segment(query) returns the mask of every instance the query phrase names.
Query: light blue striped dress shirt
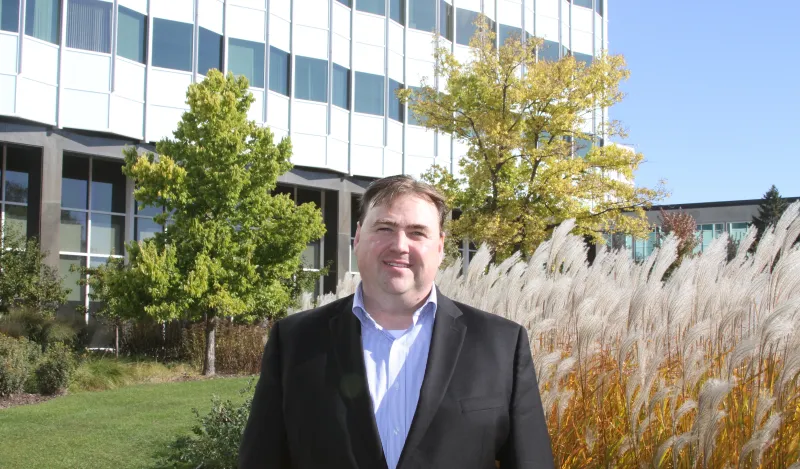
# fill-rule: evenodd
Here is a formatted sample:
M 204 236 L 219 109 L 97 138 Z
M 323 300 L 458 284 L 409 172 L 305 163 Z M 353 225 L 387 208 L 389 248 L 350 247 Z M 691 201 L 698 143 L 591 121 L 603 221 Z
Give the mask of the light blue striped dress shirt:
M 437 304 L 436 288 L 433 287 L 426 303 L 414 313 L 412 327 L 403 331 L 389 331 L 378 325 L 364 308 L 362 285 L 358 285 L 353 304 L 353 312 L 361 322 L 363 352 L 369 388 L 378 429 L 384 452 L 389 469 L 396 469 L 418 402 L 427 362 Z

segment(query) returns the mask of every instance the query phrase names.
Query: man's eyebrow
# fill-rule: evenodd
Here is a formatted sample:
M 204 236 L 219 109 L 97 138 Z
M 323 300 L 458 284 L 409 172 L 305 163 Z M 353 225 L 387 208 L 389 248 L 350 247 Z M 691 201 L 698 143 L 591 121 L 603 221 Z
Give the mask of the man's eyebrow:
M 401 227 L 396 221 L 389 219 L 377 219 L 374 224 L 377 225 L 388 225 L 394 227 Z M 431 229 L 428 226 L 423 224 L 411 224 L 404 226 L 405 229 L 420 230 L 427 231 Z

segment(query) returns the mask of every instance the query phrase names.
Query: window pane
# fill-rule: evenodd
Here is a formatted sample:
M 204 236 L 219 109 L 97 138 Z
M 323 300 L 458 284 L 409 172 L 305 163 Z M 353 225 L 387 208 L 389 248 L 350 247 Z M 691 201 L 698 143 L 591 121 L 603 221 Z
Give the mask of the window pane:
M 18 235 L 25 236 L 27 235 L 27 215 L 28 207 L 26 206 L 10 205 L 6 204 L 5 208 L 4 229 L 14 229 Z
M 74 302 L 83 303 L 84 299 L 84 287 L 78 284 L 81 277 L 80 271 L 71 272 L 70 268 L 73 264 L 77 267 L 84 267 L 86 261 L 84 257 L 72 256 L 61 256 L 59 264 L 59 275 L 62 279 L 62 286 L 71 290 L 67 297 L 67 301 Z
M 518 41 L 521 41 L 521 36 L 522 32 L 521 28 L 500 24 L 499 29 L 499 42 L 500 46 L 504 45 L 508 39 L 512 38 Z
M 413 125 L 420 125 L 419 121 L 414 113 L 409 106 L 408 118 L 408 124 Z M 412 91 L 412 95 L 409 101 L 409 105 L 414 101 L 414 96 L 420 91 L 420 87 L 409 87 Z
M 17 152 L 15 147 L 8 147 L 6 163 L 6 171 L 4 177 L 5 182 L 4 193 L 5 201 L 27 203 L 29 194 L 29 170 L 30 161 L 24 152 Z
M 351 7 L 351 5 L 350 0 L 336 0 L 340 3 L 346 6 Z
M 193 28 L 192 24 L 168 20 L 160 18 L 153 18 L 153 27 L 152 66 L 187 71 L 192 71 L 192 40 Z
M 163 208 L 159 206 L 160 207 L 149 206 L 145 206 L 140 202 L 136 200 L 136 207 L 135 211 L 137 215 L 141 215 L 145 216 L 152 217 L 159 214 L 163 212 Z
M 115 254 L 119 255 L 123 253 L 124 227 L 125 217 L 121 216 L 92 213 L 91 222 L 91 241 L 90 252 L 96 254 Z
M 592 9 L 592 0 L 573 0 L 573 5 Z
M 323 102 L 327 102 L 327 70 L 328 62 L 324 60 L 296 56 L 295 65 L 295 98 Z
M 229 63 L 229 70 L 236 75 L 244 75 L 249 81 L 251 87 L 264 88 L 264 62 L 265 44 L 238 39 L 230 38 L 229 43 L 228 59 Z
M 113 4 L 102 0 L 69 0 L 67 10 L 67 30 L 66 43 L 67 47 L 105 53 L 110 53 L 111 33 L 111 11 Z
M 302 265 L 306 268 L 315 269 L 319 269 L 321 264 L 320 259 L 320 240 L 309 243 L 306 248 L 301 255 Z
M 559 43 L 552 41 L 544 40 L 543 44 L 539 46 L 538 55 L 538 60 L 549 61 L 559 61 Z
M 400 122 L 404 122 L 403 106 L 396 94 L 397 90 L 403 89 L 403 85 L 391 79 L 389 81 L 389 104 L 388 115 L 390 118 Z
M 404 19 L 405 11 L 404 13 L 405 5 L 405 0 L 390 0 L 390 18 L 400 24 L 404 24 Z
M 604 0 L 595 0 L 595 11 L 601 16 L 603 16 L 604 12 L 603 5 Z
M 155 223 L 151 218 L 137 217 L 135 219 L 135 240 L 140 241 L 154 237 L 156 233 L 163 231 L 162 225 Z
M 575 155 L 581 157 L 585 157 L 588 153 L 592 146 L 592 142 L 589 140 L 581 138 L 575 139 Z
M 435 30 L 436 26 L 435 2 L 431 0 L 409 0 L 409 27 L 419 30 L 432 32 Z
M 470 40 L 475 34 L 477 30 L 475 23 L 479 15 L 477 12 L 461 9 L 457 9 L 456 16 L 456 43 L 463 45 L 469 45 Z
M 385 4 L 384 0 L 356 0 L 356 9 L 365 12 L 385 16 Z
M 59 4 L 58 0 L 26 0 L 25 27 L 25 34 L 46 41 L 57 44 L 59 35 Z
M 88 158 L 65 155 L 63 156 L 61 206 L 67 208 L 87 209 L 89 164 Z
M 289 97 L 289 74 L 288 53 L 274 47 L 270 47 L 270 52 L 269 89 Z
M 333 64 L 333 88 L 332 103 L 335 105 L 344 109 L 349 109 L 349 70 L 346 68 L 336 64 Z
M 442 36 L 451 41 L 453 40 L 453 7 L 449 4 L 443 0 L 440 0 L 440 21 L 439 32 Z
M 355 80 L 355 111 L 369 114 L 380 115 L 384 115 L 384 77 L 377 75 L 360 72 L 356 72 Z
M 591 65 L 593 58 L 591 54 L 574 53 L 573 56 L 575 57 L 576 61 L 584 63 L 587 66 Z
M 122 164 L 96 159 L 92 161 L 92 185 L 91 187 L 92 197 L 91 209 L 94 210 L 119 213 L 125 213 L 125 200 L 126 178 L 122 171 Z
M 82 212 L 62 210 L 59 234 L 60 242 L 60 251 L 77 252 L 86 252 L 87 246 L 87 216 L 86 212 Z
M 146 17 L 137 12 L 119 5 L 118 18 L 118 23 L 117 54 L 125 58 L 136 61 L 140 63 L 145 63 L 145 55 L 147 38 L 145 33 L 146 29 Z
M 223 38 L 222 36 L 204 28 L 199 27 L 199 46 L 198 69 L 198 73 L 206 75 L 210 69 L 222 70 L 222 46 Z
M 0 30 L 18 33 L 19 11 L 19 4 L 20 0 L 0 0 Z

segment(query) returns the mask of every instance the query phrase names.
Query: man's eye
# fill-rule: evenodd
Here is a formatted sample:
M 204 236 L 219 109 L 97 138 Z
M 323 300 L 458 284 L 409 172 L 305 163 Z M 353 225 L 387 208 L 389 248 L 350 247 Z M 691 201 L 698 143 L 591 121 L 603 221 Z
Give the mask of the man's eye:
M 426 237 L 426 234 L 424 232 L 416 231 L 411 234 L 415 236 Z
M 378 231 L 389 232 L 392 230 L 390 228 L 386 227 L 380 227 L 376 230 Z

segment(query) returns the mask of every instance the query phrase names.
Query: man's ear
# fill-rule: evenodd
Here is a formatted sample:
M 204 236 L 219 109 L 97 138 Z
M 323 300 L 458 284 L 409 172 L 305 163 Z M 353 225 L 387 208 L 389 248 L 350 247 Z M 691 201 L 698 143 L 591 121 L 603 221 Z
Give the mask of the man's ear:
M 359 222 L 357 222 L 357 227 L 356 232 L 354 238 L 354 247 L 359 243 L 361 227 L 361 223 Z

